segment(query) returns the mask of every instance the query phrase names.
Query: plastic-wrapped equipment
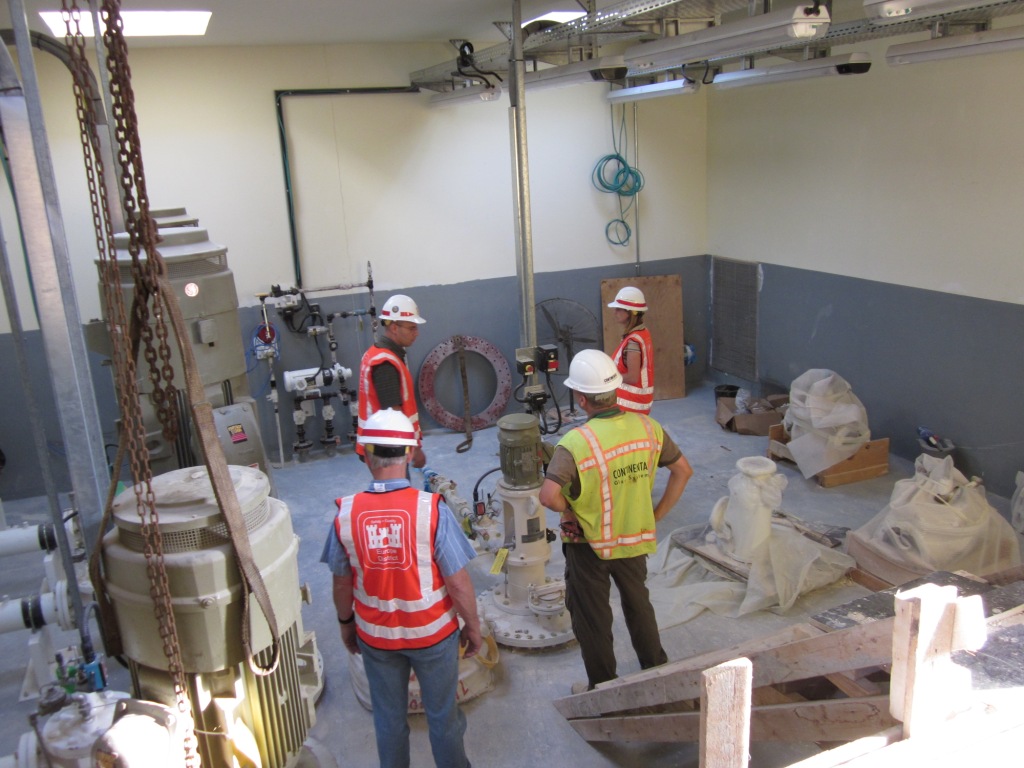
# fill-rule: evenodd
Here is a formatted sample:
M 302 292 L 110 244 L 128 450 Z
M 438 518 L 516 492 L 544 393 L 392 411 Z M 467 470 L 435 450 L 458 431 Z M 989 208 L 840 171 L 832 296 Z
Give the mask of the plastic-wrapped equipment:
M 1024 534 L 1024 472 L 1019 471 L 1016 476 L 1016 489 L 1012 495 L 1011 504 L 1011 526 L 1018 532 Z
M 935 571 L 965 571 L 981 576 L 1016 566 L 1021 562 L 1018 540 L 1013 528 L 987 501 L 984 489 L 977 478 L 969 481 L 954 465 L 951 457 L 938 458 L 923 454 L 916 459 L 914 477 L 896 482 L 888 505 L 868 523 L 850 535 L 848 546 L 860 566 L 893 583 Z
M 791 438 L 786 446 L 804 477 L 808 478 L 854 455 L 870 438 L 866 409 L 843 378 L 833 371 L 826 369 L 810 369 L 794 380 L 791 385 L 789 407 L 782 422 Z

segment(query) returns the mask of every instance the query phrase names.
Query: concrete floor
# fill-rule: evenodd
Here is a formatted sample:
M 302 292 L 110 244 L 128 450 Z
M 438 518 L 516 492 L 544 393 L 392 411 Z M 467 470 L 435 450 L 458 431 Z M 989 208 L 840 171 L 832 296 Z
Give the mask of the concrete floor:
M 467 749 L 474 766 L 492 768 L 534 765 L 616 766 L 697 765 L 697 744 L 591 744 L 581 739 L 549 702 L 569 694 L 572 683 L 586 679 L 576 645 L 547 650 L 500 649 L 500 660 L 493 672 L 493 689 L 463 705 L 468 719 Z M 331 603 L 329 572 L 318 562 L 322 544 L 335 510 L 333 499 L 363 489 L 370 475 L 351 452 L 282 466 L 273 473 L 278 497 L 288 505 L 300 544 L 299 559 L 300 579 L 311 586 L 314 602 L 302 610 L 305 629 L 315 631 L 323 659 L 325 683 L 304 763 L 325 768 L 362 768 L 377 764 L 371 715 L 356 698 Z M 768 439 L 725 432 L 715 423 L 713 386 L 706 384 L 678 400 L 656 402 L 652 415 L 663 424 L 692 463 L 695 474 L 679 504 L 657 528 L 661 540 L 679 527 L 706 522 L 716 500 L 728 494 L 727 485 L 739 457 L 765 454 Z M 785 616 L 767 610 L 735 620 L 706 612 L 689 622 L 663 631 L 663 643 L 672 661 L 770 633 L 824 609 L 865 594 L 866 590 L 845 579 L 802 598 Z M 912 463 L 891 456 L 889 475 L 827 490 L 801 477 L 793 466 L 780 465 L 789 482 L 783 497 L 783 510 L 803 519 L 856 529 L 886 505 L 895 481 L 911 475 Z M 457 482 L 459 493 L 469 501 L 476 481 L 498 464 L 496 427 L 476 433 L 471 451 L 459 454 L 455 449 L 465 435 L 446 432 L 428 435 L 425 444 L 429 468 Z M 0 687 L 6 716 L 0 722 L 0 756 L 13 753 L 35 703 L 17 702 L 27 657 L 27 631 L 0 637 Z M 42 575 L 38 554 L 5 558 L 1 591 L 16 597 L 36 590 Z M 785 766 L 819 751 L 814 744 L 752 744 L 751 765 L 757 768 Z M 5 503 L 8 523 L 48 520 L 44 499 Z M 616 646 L 621 676 L 638 670 L 615 597 Z M 432 765 L 424 717 L 411 716 L 413 767 Z M 483 554 L 469 567 L 479 594 L 489 588 L 496 578 L 488 573 L 493 557 Z M 561 576 L 561 553 L 555 544 L 547 572 Z M 127 691 L 123 671 L 111 669 L 113 685 Z M 481 481 L 481 491 L 491 492 L 499 472 Z M 989 496 L 993 506 L 1006 515 L 1008 500 Z

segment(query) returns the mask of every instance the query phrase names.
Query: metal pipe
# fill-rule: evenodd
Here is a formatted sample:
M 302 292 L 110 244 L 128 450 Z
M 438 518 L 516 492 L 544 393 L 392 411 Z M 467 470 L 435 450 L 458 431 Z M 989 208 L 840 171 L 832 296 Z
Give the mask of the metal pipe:
M 641 195 L 638 191 L 634 198 L 635 232 L 634 240 L 635 256 L 635 272 L 636 276 L 641 276 L 640 243 L 640 232 L 641 228 L 640 215 L 640 203 Z M 640 165 L 639 150 L 638 115 L 638 104 L 634 101 L 632 105 L 633 112 L 634 160 L 635 167 L 639 169 Z
M 400 87 L 339 88 L 321 89 L 299 89 L 275 91 L 275 102 L 282 158 L 293 265 L 296 286 L 302 288 L 302 277 L 301 262 L 298 244 L 298 235 L 295 220 L 295 207 L 287 138 L 283 109 L 283 98 L 293 96 L 348 95 L 357 94 L 373 94 L 418 93 L 420 89 L 415 86 Z
M 520 322 L 520 346 L 532 348 L 537 344 L 535 309 L 533 254 L 525 102 L 525 68 L 520 0 L 513 0 L 512 44 L 509 74 L 512 82 L 509 90 L 511 104 L 509 112 L 510 126 L 512 171 L 515 182 L 514 197 L 515 240 L 517 257 L 517 277 L 520 288 L 521 317 Z
M 25 629 L 37 630 L 48 625 L 60 625 L 60 613 L 56 598 L 53 593 L 45 593 L 34 596 L 13 600 L 7 600 L 0 603 L 0 635 Z
M 50 552 L 58 548 L 58 544 L 52 524 L 42 524 L 35 526 L 21 526 L 0 531 L 0 557 L 38 551 Z
M 44 346 L 76 504 L 82 519 L 86 542 L 95 539 L 109 476 L 94 389 L 71 270 L 52 161 L 49 149 L 23 0 L 9 0 L 21 75 L 20 83 L 7 48 L 0 48 L 0 78 L 5 86 L 0 93 L 0 113 L 15 186 L 18 209 L 32 281 L 34 285 Z M 51 494 L 51 513 L 58 538 L 65 574 L 75 573 L 71 550 L 63 523 L 62 510 L 54 504 L 56 494 Z M 82 600 L 77 585 L 69 590 L 74 617 L 84 643 L 87 638 Z

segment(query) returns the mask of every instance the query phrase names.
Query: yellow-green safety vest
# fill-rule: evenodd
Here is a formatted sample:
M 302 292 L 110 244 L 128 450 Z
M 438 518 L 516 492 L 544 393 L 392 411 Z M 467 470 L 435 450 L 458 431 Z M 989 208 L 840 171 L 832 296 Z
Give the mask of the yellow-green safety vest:
M 592 418 L 587 423 L 564 436 L 559 444 L 569 450 L 575 460 L 579 473 L 581 490 L 578 498 L 572 499 L 568 485 L 562 491 L 576 514 L 588 542 L 601 559 L 615 559 L 653 553 L 656 549 L 656 535 L 652 496 L 655 475 L 663 444 L 663 430 L 657 422 L 644 415 L 620 413 L 614 416 Z

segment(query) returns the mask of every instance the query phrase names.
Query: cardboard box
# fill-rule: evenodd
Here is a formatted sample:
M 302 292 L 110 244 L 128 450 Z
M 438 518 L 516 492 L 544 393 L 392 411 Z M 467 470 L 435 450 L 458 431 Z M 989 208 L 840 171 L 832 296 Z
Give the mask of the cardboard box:
M 765 410 L 757 413 L 736 413 L 735 398 L 720 397 L 716 402 L 716 422 L 724 429 L 747 435 L 767 436 L 772 425 L 781 425 L 785 405 L 788 404 L 788 395 L 773 395 L 755 400 L 754 403 L 760 404 Z
M 852 456 L 816 474 L 815 477 L 821 486 L 827 488 L 885 475 L 888 471 L 889 438 L 882 438 L 867 442 Z M 790 437 L 781 423 L 771 427 L 768 432 L 769 440 L 767 456 L 774 460 L 791 460 L 788 449 L 784 448 Z

